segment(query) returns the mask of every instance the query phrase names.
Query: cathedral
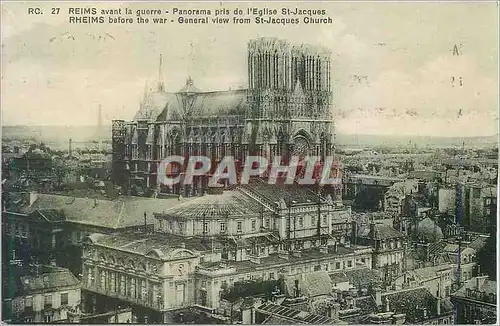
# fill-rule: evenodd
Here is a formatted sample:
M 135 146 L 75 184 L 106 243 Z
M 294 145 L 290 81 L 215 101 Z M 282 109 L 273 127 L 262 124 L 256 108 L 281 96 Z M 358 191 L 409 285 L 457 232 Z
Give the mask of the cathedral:
M 334 154 L 333 119 L 331 114 L 332 98 L 331 67 L 330 53 L 326 50 L 308 45 L 294 45 L 278 38 L 259 38 L 248 42 L 248 89 L 221 91 L 204 91 L 197 88 L 190 76 L 179 92 L 166 92 L 162 79 L 161 56 L 156 89 L 146 88 L 138 111 L 132 121 L 114 120 L 112 129 L 113 147 L 113 182 L 139 195 L 149 192 L 173 193 L 188 196 L 201 195 L 207 190 L 208 178 L 200 177 L 191 185 L 177 185 L 170 189 L 165 189 L 157 183 L 157 171 L 160 161 L 168 156 L 175 155 L 187 156 L 200 155 L 211 157 L 213 162 L 219 162 L 225 156 L 234 156 L 237 165 L 244 161 L 247 155 L 261 155 L 271 160 L 280 155 L 284 164 L 292 156 L 304 157 L 310 155 L 323 158 Z M 339 175 L 338 167 L 334 167 L 335 178 Z M 333 194 L 340 190 L 335 188 Z

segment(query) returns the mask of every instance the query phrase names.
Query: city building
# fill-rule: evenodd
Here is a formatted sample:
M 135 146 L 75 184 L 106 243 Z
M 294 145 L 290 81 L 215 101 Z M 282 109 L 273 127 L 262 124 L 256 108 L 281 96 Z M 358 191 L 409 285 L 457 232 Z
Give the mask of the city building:
M 15 324 L 20 323 L 50 323 L 63 322 L 68 320 L 68 314 L 78 314 L 80 310 L 81 296 L 81 286 L 80 282 L 69 270 L 53 266 L 35 265 L 28 266 L 11 262 L 10 266 L 3 269 L 3 319 Z
M 372 254 L 372 269 L 379 271 L 381 279 L 388 284 L 403 271 L 406 258 L 405 251 L 407 238 L 405 234 L 401 233 L 392 226 L 374 221 L 371 221 L 369 225 L 355 226 L 353 229 L 356 235 L 356 244 L 369 246 L 373 249 Z
M 162 212 L 186 200 L 180 201 L 176 198 L 162 199 L 131 197 L 120 197 L 115 200 L 106 200 L 37 193 L 9 193 L 6 199 L 2 216 L 3 254 L 7 257 L 13 254 L 27 262 L 33 259 L 40 263 L 50 263 L 55 261 L 59 266 L 68 268 L 76 275 L 81 274 L 81 249 L 80 242 L 85 236 L 96 232 L 103 233 L 112 233 L 120 231 L 153 228 L 154 222 L 153 212 Z
M 456 322 L 459 324 L 497 324 L 497 283 L 488 279 L 488 276 L 478 276 L 469 280 L 461 287 L 457 291 L 451 295 L 451 301 L 456 305 L 457 318 Z
M 455 217 L 456 222 L 463 226 L 466 231 L 478 232 L 488 234 L 492 226 L 495 222 L 496 216 L 497 194 L 497 187 L 485 184 L 472 183 L 459 183 L 452 187 L 443 188 L 439 190 L 439 211 Z
M 448 298 L 443 299 L 439 296 L 436 297 L 432 294 L 424 287 L 418 287 L 416 288 L 404 289 L 382 293 L 378 289 L 371 295 L 356 298 L 353 302 L 353 307 L 360 308 L 359 317 L 354 322 L 358 324 L 379 324 L 383 323 L 390 324 L 421 324 L 425 325 L 434 324 L 454 324 L 454 310 L 452 304 Z
M 87 302 L 92 305 L 96 302 L 114 303 L 127 302 L 136 306 L 140 320 L 150 318 L 164 322 L 171 319 L 169 311 L 198 304 L 205 307 L 218 308 L 221 300 L 221 293 L 238 282 L 257 280 L 276 280 L 286 276 L 321 271 L 329 272 L 372 267 L 372 248 L 364 246 L 350 244 L 351 224 L 349 209 L 333 202 L 330 196 L 322 196 L 305 188 L 282 185 L 270 185 L 256 178 L 248 184 L 239 186 L 234 189 L 190 199 L 163 212 L 155 213 L 155 233 L 129 232 L 113 235 L 93 234 L 84 240 L 83 277 L 83 287 L 89 294 Z M 166 292 L 175 294 L 166 296 Z
M 196 178 L 193 185 L 176 185 L 171 188 L 157 184 L 159 162 L 169 155 L 203 155 L 211 158 L 214 163 L 219 161 L 225 156 L 233 156 L 239 165 L 249 155 L 264 156 L 271 160 L 275 157 L 281 157 L 286 161 L 293 155 L 301 156 L 316 155 L 323 159 L 333 153 L 334 133 L 331 113 L 332 89 L 330 52 L 307 45 L 293 45 L 283 40 L 272 38 L 259 38 L 248 43 L 248 89 L 221 91 L 201 91 L 195 87 L 192 79 L 188 78 L 185 86 L 178 92 L 166 92 L 162 81 L 161 61 L 157 88 L 146 89 L 140 108 L 133 121 L 114 120 L 113 125 L 113 178 L 116 183 L 126 188 L 134 186 L 143 189 L 153 188 L 161 192 L 181 193 L 185 196 L 202 195 L 209 184 L 207 178 Z M 341 197 L 341 189 L 339 185 L 334 192 L 334 196 Z M 338 170 L 334 176 L 341 177 Z M 178 173 L 173 170 L 166 173 Z
M 387 191 L 384 196 L 384 211 L 389 214 L 393 216 L 400 216 L 403 212 L 404 201 L 408 195 L 415 194 L 418 192 L 418 181 L 414 180 L 406 180 L 406 181 L 393 184 Z
M 460 243 L 460 241 L 451 243 L 443 240 L 435 243 L 429 243 L 425 245 L 425 256 L 424 261 L 431 262 L 436 265 L 445 264 L 450 264 L 453 268 L 454 281 L 453 286 L 454 290 L 458 284 L 461 284 L 470 279 L 475 275 L 477 267 L 476 250 L 470 247 L 465 243 Z
M 437 297 L 438 292 L 442 299 L 450 296 L 452 285 L 455 281 L 453 271 L 453 266 L 450 264 L 443 264 L 445 265 L 432 266 L 406 271 L 399 277 L 395 279 L 393 284 L 396 289 L 402 289 L 420 287 L 424 287 L 431 293 Z

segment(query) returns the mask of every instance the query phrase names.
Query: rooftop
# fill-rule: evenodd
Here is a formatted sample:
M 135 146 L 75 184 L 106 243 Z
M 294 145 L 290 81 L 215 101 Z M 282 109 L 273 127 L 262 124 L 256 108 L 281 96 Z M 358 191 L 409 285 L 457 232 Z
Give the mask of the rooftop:
M 206 195 L 201 197 L 194 198 L 187 202 L 182 203 L 173 207 L 158 215 L 165 216 L 172 216 L 188 218 L 218 218 L 226 216 L 240 216 L 257 215 L 264 211 L 268 211 L 268 209 L 264 208 L 260 203 L 247 195 L 239 191 L 226 191 L 221 194 Z
M 93 245 L 101 246 L 134 253 L 141 255 L 152 255 L 160 259 L 165 260 L 189 256 L 195 256 L 197 252 L 203 252 L 211 250 L 212 242 L 216 250 L 221 249 L 221 244 L 217 241 L 205 240 L 201 238 L 189 238 L 172 235 L 158 234 L 145 234 L 141 232 L 121 232 L 117 234 L 108 235 L 96 233 L 89 236 L 86 241 L 90 241 Z
M 328 317 L 314 314 L 307 312 L 279 305 L 273 303 L 267 302 L 257 308 L 257 311 L 263 314 L 287 320 L 289 324 L 333 324 L 337 322 Z M 282 320 L 280 320 L 281 324 Z
M 324 295 L 328 295 L 332 293 L 333 287 L 332 281 L 326 271 L 318 271 L 310 273 L 305 273 L 300 275 L 290 276 L 285 278 L 285 284 L 289 295 L 294 296 L 295 279 L 299 281 L 299 288 L 302 294 L 306 295 L 308 297 L 314 297 Z
M 497 288 L 497 282 L 491 280 L 486 276 L 478 276 L 480 277 L 475 277 L 469 280 L 460 288 L 456 292 L 452 294 L 455 297 L 468 298 L 474 300 L 481 301 L 489 303 L 496 304 Z
M 360 227 L 358 237 L 363 238 L 372 238 L 372 236 L 374 240 L 383 240 L 392 239 L 403 238 L 406 236 L 394 228 L 393 226 L 376 222 L 370 225 Z M 371 229 L 371 225 L 373 225 L 373 230 Z
M 430 319 L 437 317 L 437 300 L 428 290 L 423 287 L 401 290 L 388 293 L 382 293 L 382 307 L 378 308 L 373 297 L 373 296 L 360 297 L 356 299 L 356 306 L 362 309 L 363 314 L 370 314 L 376 312 L 380 309 L 385 309 L 385 303 L 387 299 L 389 303 L 389 311 L 399 314 L 406 314 L 406 323 L 413 324 L 418 324 Z M 441 314 L 449 313 L 453 311 L 453 304 L 447 299 L 441 300 Z
M 415 269 L 407 272 L 414 277 L 415 277 L 415 279 L 423 281 L 431 279 L 437 277 L 440 272 L 442 272 L 451 271 L 452 267 L 450 264 L 446 264 L 442 265 L 427 267 Z
M 241 185 L 239 188 L 245 192 L 249 192 L 254 195 L 263 199 L 269 204 L 275 205 L 281 198 L 286 205 L 293 204 L 318 203 L 318 195 L 311 190 L 303 187 L 297 187 L 296 185 L 276 184 L 269 184 L 260 178 L 250 179 L 249 184 Z M 322 203 L 326 201 L 326 198 L 321 198 Z
M 155 91 L 146 92 L 143 102 L 139 110 L 135 115 L 134 120 L 146 119 L 156 121 L 164 121 L 172 119 L 197 118 L 211 116 L 234 115 L 243 115 L 247 106 L 247 89 L 236 90 L 203 92 L 197 89 L 192 82 L 188 81 L 185 86 L 178 92 L 169 92 Z M 186 96 L 188 96 L 191 104 L 186 109 Z
M 27 295 L 37 293 L 47 293 L 60 291 L 64 288 L 71 287 L 80 287 L 80 281 L 68 270 L 63 268 L 41 265 L 37 266 L 31 265 L 33 266 L 14 266 L 14 268 L 7 269 L 5 272 L 8 276 L 3 278 L 4 280 L 3 289 L 4 287 L 4 293 L 12 294 L 13 297 Z M 15 280 L 12 282 L 9 280 Z
M 153 213 L 162 212 L 189 199 L 178 200 L 173 198 L 167 199 L 160 199 L 137 197 L 121 197 L 116 200 L 105 200 L 75 197 L 47 194 L 32 194 L 34 200 L 30 206 L 29 194 L 24 193 L 14 197 L 7 206 L 7 211 L 29 215 L 38 212 L 43 216 L 48 218 L 49 221 L 62 220 L 83 224 L 115 229 L 136 226 L 142 226 L 144 223 L 144 213 L 149 219 L 149 223 L 152 223 L 151 217 Z
M 371 285 L 377 284 L 381 280 L 378 272 L 374 270 L 367 268 L 359 268 L 361 269 L 348 270 L 331 273 L 330 277 L 334 283 L 348 282 L 353 285 L 359 288 L 366 288 Z
M 213 266 L 213 263 L 205 264 L 200 265 L 203 268 L 208 268 L 214 270 L 214 271 L 221 268 L 234 268 L 236 273 L 242 273 L 254 271 L 258 271 L 262 269 L 266 269 L 270 266 L 281 265 L 292 265 L 321 258 L 333 257 L 353 254 L 358 250 L 370 250 L 370 248 L 365 246 L 358 246 L 344 247 L 338 246 L 336 250 L 332 246 L 328 248 L 328 253 L 322 252 L 320 249 L 316 248 L 305 249 L 296 254 L 270 254 L 269 256 L 260 258 L 260 263 L 250 261 L 250 260 L 237 262 L 233 261 L 228 262 L 226 266 L 222 267 L 218 266 Z

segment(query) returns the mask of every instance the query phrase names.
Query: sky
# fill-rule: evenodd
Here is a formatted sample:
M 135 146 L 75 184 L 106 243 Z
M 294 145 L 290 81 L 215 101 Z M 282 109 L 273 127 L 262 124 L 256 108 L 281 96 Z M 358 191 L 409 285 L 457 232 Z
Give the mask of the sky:
M 132 119 L 143 93 L 145 84 L 156 84 L 160 52 L 163 56 L 163 76 L 166 90 L 172 92 L 180 90 L 190 75 L 198 88 L 205 91 L 244 88 L 247 84 L 247 41 L 262 36 L 284 38 L 293 43 L 308 43 L 328 48 L 332 53 L 332 77 L 334 90 L 332 111 L 338 133 L 357 134 L 469 137 L 494 135 L 498 133 L 498 10 L 496 3 L 368 3 L 296 3 L 261 2 L 247 3 L 222 2 L 204 3 L 41 3 L 35 4 L 43 10 L 44 15 L 27 15 L 29 4 L 2 2 L 2 57 L 1 104 L 3 125 L 97 125 L 98 105 L 102 106 L 104 124 L 113 119 Z M 276 8 L 325 9 L 333 24 L 275 26 L 263 25 L 185 25 L 170 23 L 162 25 L 148 24 L 68 24 L 68 11 L 69 7 L 95 7 L 99 10 L 129 7 L 134 13 L 138 9 L 219 9 Z M 50 15 L 50 7 L 61 7 L 59 15 Z M 459 50 L 459 55 L 452 54 L 455 44 Z

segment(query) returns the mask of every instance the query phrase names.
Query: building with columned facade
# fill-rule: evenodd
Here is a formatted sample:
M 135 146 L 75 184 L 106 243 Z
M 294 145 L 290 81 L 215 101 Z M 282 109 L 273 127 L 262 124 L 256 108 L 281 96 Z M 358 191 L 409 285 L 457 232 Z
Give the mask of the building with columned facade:
M 133 306 L 139 322 L 151 320 L 166 322 L 172 321 L 172 312 L 178 309 L 198 305 L 214 309 L 219 308 L 223 291 L 230 288 L 237 282 L 278 280 L 288 276 L 319 271 L 334 272 L 372 267 L 372 249 L 367 246 L 351 245 L 350 240 L 352 229 L 350 209 L 334 202 L 330 196 L 322 196 L 306 188 L 300 188 L 293 185 L 271 185 L 256 178 L 247 185 L 241 185 L 231 190 L 212 189 L 204 196 L 180 199 L 180 203 L 169 209 L 155 213 L 155 232 L 124 232 L 114 235 L 94 234 L 84 239 L 83 274 L 83 287 L 86 305 L 111 309 L 118 306 Z

